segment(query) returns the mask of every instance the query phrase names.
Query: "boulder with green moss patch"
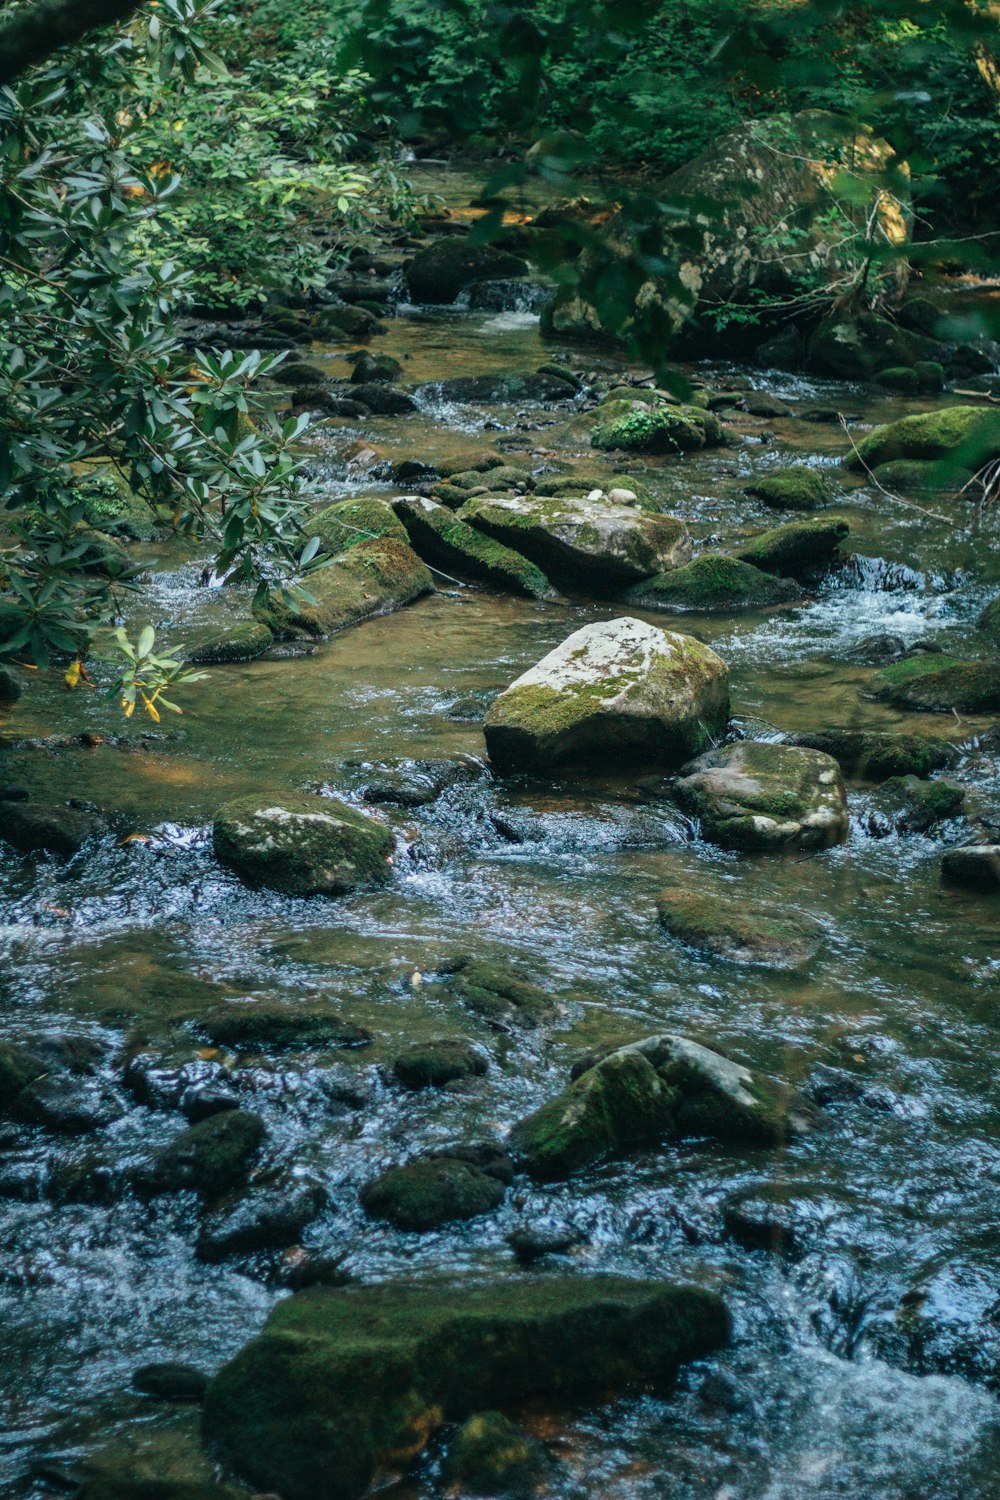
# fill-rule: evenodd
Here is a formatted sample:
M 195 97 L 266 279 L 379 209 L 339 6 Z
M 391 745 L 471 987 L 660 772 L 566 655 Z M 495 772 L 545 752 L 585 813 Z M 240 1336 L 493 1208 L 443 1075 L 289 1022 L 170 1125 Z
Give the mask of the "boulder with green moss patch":
M 729 711 L 728 670 L 723 660 L 701 642 L 629 617 L 583 626 L 514 683 L 491 704 L 485 720 L 486 745 L 494 765 L 502 772 L 521 770 L 538 771 L 561 765 L 611 760 L 615 765 L 642 763 L 673 767 L 725 730 Z
M 505 591 L 536 598 L 553 598 L 555 591 L 542 571 L 520 553 L 467 524 L 446 507 L 424 497 L 404 496 L 394 500 L 393 506 L 415 551 L 430 565 L 464 577 L 481 581 Z
M 965 792 L 962 787 L 946 779 L 930 780 L 911 775 L 888 778 L 875 792 L 866 820 L 868 831 L 878 838 L 894 833 L 925 833 L 939 823 L 960 815 L 965 801 Z
M 865 780 L 880 782 L 892 777 L 911 775 L 923 776 L 955 764 L 959 754 L 949 742 L 924 735 L 899 733 L 886 731 L 831 727 L 812 732 L 803 732 L 790 736 L 789 743 L 823 752 L 837 760 L 844 772 Z
M 687 812 L 699 821 L 703 836 L 727 849 L 776 851 L 784 849 L 823 848 L 842 842 L 848 833 L 848 817 L 843 779 L 837 762 L 822 752 L 784 745 L 746 741 L 711 750 L 685 766 L 674 788 L 676 797 Z
M 875 468 L 893 460 L 948 460 L 951 464 L 973 472 L 992 459 L 1000 457 L 1000 409 L 987 406 L 954 406 L 932 412 L 913 415 L 879 427 L 860 440 L 843 461 L 851 469 Z
M 936 460 L 921 460 L 899 459 L 880 464 L 873 470 L 875 480 L 884 487 L 910 493 L 943 491 L 960 492 L 973 478 L 972 471 L 955 463 L 948 457 Z
M 850 532 L 849 522 L 839 516 L 792 523 L 769 530 L 734 548 L 733 556 L 767 572 L 795 577 L 832 562 L 838 554 L 840 546 Z
M 416 1090 L 427 1088 L 441 1088 L 452 1082 L 484 1075 L 488 1068 L 488 1059 L 480 1049 L 461 1039 L 445 1038 L 423 1042 L 413 1043 L 397 1056 L 393 1064 L 394 1075 L 405 1087 Z
M 213 823 L 212 835 L 215 857 L 248 884 L 264 886 L 293 895 L 342 895 L 364 884 L 385 882 L 389 877 L 393 838 L 386 826 L 334 799 L 293 794 L 270 803 L 259 796 L 236 799 L 220 809 Z
M 271 590 L 263 602 L 254 605 L 254 616 L 279 638 L 286 639 L 301 635 L 323 637 L 372 617 L 392 612 L 434 590 L 432 575 L 407 542 L 391 535 L 359 539 L 325 566 L 309 574 L 306 586 L 312 598 Z M 385 507 L 395 524 L 403 530 L 389 508 Z
M 203 640 L 188 653 L 187 660 L 191 665 L 215 665 L 250 662 L 261 656 L 273 643 L 274 638 L 270 629 L 260 621 L 248 620 L 214 633 Z
M 424 1232 L 443 1224 L 478 1217 L 499 1207 L 505 1195 L 505 1184 L 471 1162 L 440 1155 L 392 1167 L 364 1187 L 361 1193 L 362 1206 L 370 1217 L 385 1220 L 402 1230 Z
M 93 464 L 88 462 L 77 465 L 74 486 L 75 498 L 82 503 L 85 522 L 96 531 L 137 541 L 152 541 L 162 533 L 155 511 L 140 496 L 135 494 L 120 471 L 112 465 Z
M 657 907 L 660 924 L 670 935 L 697 951 L 737 963 L 777 970 L 794 970 L 803 967 L 819 950 L 823 933 L 816 922 L 787 914 L 777 901 L 767 906 L 747 902 L 739 886 L 695 887 L 687 882 L 673 884 L 660 891 Z
M 957 659 L 941 653 L 928 652 L 891 664 L 874 677 L 865 691 L 865 696 L 901 709 L 938 713 L 986 713 L 1000 711 L 1000 664 L 988 661 L 980 662 Z
M 941 881 L 947 886 L 983 893 L 1000 891 L 1000 844 L 963 845 L 950 850 L 943 856 L 941 864 Z
M 684 523 L 671 515 L 652 514 L 629 505 L 613 505 L 606 501 L 528 495 L 473 497 L 459 511 L 460 519 L 487 535 L 526 556 L 554 580 L 581 591 L 620 588 L 688 561 L 691 543 Z
M 795 583 L 731 557 L 719 554 L 704 554 L 685 565 L 635 584 L 623 597 L 623 602 L 640 609 L 676 612 L 752 610 L 789 602 L 801 597 L 801 591 Z
M 554 998 L 537 984 L 515 963 L 505 959 L 479 957 L 471 954 L 458 954 L 424 979 L 423 993 L 429 1002 L 455 1000 L 496 1028 L 533 1028 L 553 1014 L 556 1008 Z
M 254 999 L 228 1002 L 210 1007 L 193 1018 L 193 1028 L 214 1045 L 238 1052 L 269 1054 L 276 1051 L 322 1051 L 365 1046 L 373 1040 L 371 1031 L 346 1019 L 330 1008 L 328 1002 L 285 1002 Z
M 544 1446 L 497 1410 L 475 1414 L 467 1419 L 451 1439 L 443 1469 L 443 1477 L 450 1491 L 457 1494 L 524 1496 L 534 1493 L 543 1480 L 549 1465 Z
M 261 1490 L 279 1490 L 287 1500 L 360 1500 L 378 1475 L 398 1473 L 418 1454 L 442 1421 L 459 1422 L 477 1411 L 545 1402 L 556 1407 L 642 1385 L 668 1390 L 681 1363 L 706 1355 L 729 1339 L 729 1317 L 719 1294 L 695 1285 L 654 1282 L 609 1276 L 551 1275 L 486 1283 L 474 1278 L 434 1278 L 303 1292 L 277 1304 L 263 1331 L 217 1374 L 208 1390 L 203 1419 L 204 1436 L 242 1477 Z
M 795 465 L 769 471 L 756 476 L 746 487 L 746 492 L 771 508 L 779 510 L 815 510 L 829 503 L 832 497 L 829 483 L 819 471 L 806 465 Z
M 722 445 L 726 440 L 725 430 L 715 414 L 694 405 L 649 407 L 640 403 L 623 403 L 629 407 L 620 413 L 609 404 L 606 412 L 591 430 L 591 445 L 597 449 L 656 454 L 667 454 L 695 450 Z
M 387 502 L 374 497 L 358 497 L 338 501 L 313 516 L 304 529 L 308 537 L 318 537 L 323 551 L 336 556 L 367 539 L 388 537 L 407 542 L 406 532 Z
M 742 1144 L 778 1144 L 806 1124 L 791 1092 L 774 1080 L 766 1078 L 685 1037 L 663 1033 L 585 1060 L 566 1090 L 512 1127 L 511 1146 L 524 1168 L 538 1180 L 559 1180 L 582 1168 L 645 1143 L 701 1135 Z
M 133 1184 L 141 1192 L 150 1195 L 187 1190 L 195 1191 L 207 1197 L 215 1197 L 231 1189 L 246 1176 L 265 1139 L 265 1126 L 258 1115 L 242 1110 L 232 1110 L 211 1116 L 181 1133 L 138 1165 L 132 1173 Z

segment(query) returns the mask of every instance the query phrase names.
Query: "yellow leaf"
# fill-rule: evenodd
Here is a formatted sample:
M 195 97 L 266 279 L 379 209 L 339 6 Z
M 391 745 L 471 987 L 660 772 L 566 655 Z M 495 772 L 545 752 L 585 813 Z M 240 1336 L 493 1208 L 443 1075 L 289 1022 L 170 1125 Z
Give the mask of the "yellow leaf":
M 131 718 L 134 712 L 135 706 L 134 700 L 130 701 L 123 697 L 122 700 L 122 707 L 125 718 Z
M 152 700 L 144 693 L 142 693 L 143 702 L 148 714 L 158 724 L 161 717 Z
M 73 689 L 78 685 L 81 674 L 81 663 L 78 657 L 70 666 L 64 674 L 64 680 L 68 688 Z

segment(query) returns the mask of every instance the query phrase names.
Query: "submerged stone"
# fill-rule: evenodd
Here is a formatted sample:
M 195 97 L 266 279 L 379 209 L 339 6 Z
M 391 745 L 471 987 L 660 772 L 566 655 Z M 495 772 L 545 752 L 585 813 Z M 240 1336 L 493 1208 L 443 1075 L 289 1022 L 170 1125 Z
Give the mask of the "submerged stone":
M 188 653 L 187 660 L 191 665 L 215 665 L 250 662 L 261 656 L 273 643 L 274 638 L 270 629 L 262 623 L 250 620 L 214 633 L 202 641 Z
M 977 626 L 991 641 L 996 647 L 1000 649 L 1000 596 L 994 599 L 982 610 L 977 619 Z
M 757 1074 L 688 1038 L 663 1033 L 620 1048 L 585 1063 L 565 1091 L 513 1126 L 510 1143 L 525 1169 L 538 1180 L 558 1180 L 581 1168 L 644 1143 L 701 1135 L 742 1144 L 777 1144 L 806 1127 L 808 1116 L 790 1090 L 776 1081 Z
M 67 1133 L 84 1133 L 106 1126 L 125 1113 L 116 1092 L 93 1072 L 98 1057 L 92 1057 L 85 1047 L 81 1052 L 72 1038 L 59 1038 L 47 1041 L 43 1037 L 29 1047 L 0 1042 L 0 1117 Z
M 443 1087 L 451 1082 L 470 1077 L 484 1075 L 488 1068 L 488 1060 L 482 1051 L 469 1042 L 449 1038 L 433 1041 L 414 1043 L 397 1056 L 393 1064 L 393 1071 L 397 1079 L 407 1088 L 416 1089 Z
M 432 998 L 439 987 L 443 995 L 456 1000 L 494 1026 L 506 1028 L 510 1026 L 532 1028 L 551 1015 L 556 1007 L 553 997 L 529 979 L 519 966 L 510 962 L 459 953 L 424 983 Z
M 724 730 L 729 710 L 727 666 L 710 648 L 695 640 L 628 617 L 584 626 L 513 683 L 491 706 L 484 721 L 488 753 L 499 771 L 544 770 L 557 765 L 586 763 L 611 757 L 615 765 L 642 762 L 672 767 Z
M 555 591 L 542 571 L 523 555 L 456 517 L 449 508 L 425 497 L 405 496 L 393 502 L 396 514 L 400 517 L 414 550 L 429 564 L 491 585 L 499 589 L 536 598 L 553 598 Z
M 326 1203 L 326 1191 L 321 1185 L 307 1178 L 284 1174 L 276 1180 L 226 1201 L 204 1220 L 196 1246 L 198 1258 L 211 1262 L 218 1262 L 231 1255 L 246 1254 L 269 1249 L 282 1249 L 296 1243 L 303 1230 L 319 1215 Z
M 203 1432 L 242 1476 L 261 1489 L 278 1489 L 289 1500 L 359 1500 L 379 1473 L 398 1471 L 421 1450 L 440 1421 L 461 1421 L 477 1411 L 532 1402 L 558 1405 L 647 1384 L 667 1390 L 680 1364 L 708 1353 L 728 1341 L 730 1319 L 719 1295 L 697 1286 L 596 1275 L 509 1279 L 490 1286 L 457 1277 L 303 1292 L 278 1304 L 262 1333 L 220 1371 L 208 1389 Z
M 940 822 L 957 816 L 961 813 L 965 800 L 965 789 L 945 780 L 928 780 L 912 775 L 887 778 L 874 795 L 871 809 L 866 820 L 868 831 L 875 836 L 883 836 L 894 832 L 925 833 Z
M 445 401 L 473 404 L 568 401 L 577 397 L 577 387 L 568 378 L 547 373 L 498 372 L 473 376 L 463 376 L 427 383 L 417 388 L 418 393 Z
M 832 498 L 830 486 L 825 477 L 818 471 L 805 465 L 797 465 L 771 470 L 756 476 L 746 487 L 746 492 L 775 510 L 815 510 L 829 503 Z
M 252 1000 L 218 1005 L 199 1015 L 194 1024 L 213 1044 L 238 1051 L 319 1050 L 364 1046 L 372 1042 L 372 1033 L 337 1014 L 324 1005 L 278 1004 L 266 1001 Z
M 522 1496 L 533 1493 L 541 1483 L 548 1466 L 547 1455 L 543 1445 L 498 1411 L 488 1411 L 469 1416 L 451 1439 L 443 1467 L 443 1478 L 453 1492 L 486 1495 Z
M 1000 663 L 959 660 L 942 653 L 928 652 L 892 664 L 876 675 L 865 690 L 865 697 L 889 703 L 898 708 L 937 713 L 984 713 L 1000 710 Z
M 821 752 L 783 745 L 745 741 L 707 752 L 684 768 L 674 793 L 684 809 L 699 821 L 703 836 L 723 847 L 740 850 L 775 851 L 792 848 L 825 848 L 845 840 L 849 824 L 843 780 L 836 761 Z
M 173 1361 L 144 1364 L 133 1372 L 132 1383 L 135 1388 L 144 1394 L 163 1401 L 200 1403 L 203 1399 L 210 1379 L 203 1371 L 192 1365 Z
M 221 808 L 212 825 L 213 848 L 217 859 L 250 884 L 266 886 L 293 895 L 342 895 L 368 883 L 383 883 L 390 878 L 393 836 L 386 827 L 336 799 L 297 795 L 269 804 L 251 796 L 235 800 Z
M 774 904 L 767 907 L 747 903 L 740 888 L 721 885 L 716 889 L 693 888 L 688 884 L 677 883 L 661 890 L 657 907 L 660 925 L 675 938 L 699 951 L 734 962 L 779 970 L 796 970 L 810 961 L 819 950 L 823 934 L 818 924 L 783 912 Z
M 841 517 L 791 523 L 765 532 L 734 548 L 733 555 L 741 560 L 767 572 L 793 576 L 829 563 L 838 555 L 840 545 L 850 532 L 849 523 Z
M 371 1217 L 386 1220 L 399 1229 L 422 1232 L 446 1223 L 478 1217 L 499 1207 L 505 1195 L 505 1184 L 473 1163 L 446 1156 L 417 1160 L 389 1169 L 362 1189 L 361 1204 Z
M 48 852 L 67 858 L 79 852 L 90 841 L 108 832 L 108 824 L 97 813 L 64 805 L 35 803 L 28 801 L 4 801 L 0 828 L 0 839 L 22 852 Z
M 788 737 L 791 744 L 820 751 L 833 757 L 845 772 L 861 779 L 880 782 L 892 777 L 911 775 L 923 776 L 955 764 L 959 757 L 956 748 L 946 741 L 923 735 L 884 731 L 830 727 L 813 732 L 799 733 Z
M 722 554 L 704 554 L 685 565 L 635 584 L 623 597 L 623 601 L 637 608 L 675 612 L 705 612 L 761 609 L 801 598 L 801 589 L 793 582 Z

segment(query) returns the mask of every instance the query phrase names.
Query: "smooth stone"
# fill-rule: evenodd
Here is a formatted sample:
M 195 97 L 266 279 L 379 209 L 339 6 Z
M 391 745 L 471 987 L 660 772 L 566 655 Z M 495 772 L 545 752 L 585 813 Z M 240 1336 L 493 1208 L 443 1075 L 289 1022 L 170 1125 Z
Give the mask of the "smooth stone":
M 1000 844 L 964 845 L 948 851 L 943 857 L 941 863 L 941 880 L 946 885 L 981 892 L 994 892 L 1000 889 Z
M 833 758 L 817 751 L 783 745 L 743 741 L 710 751 L 684 767 L 673 791 L 684 810 L 698 820 L 703 837 L 728 849 L 762 851 L 823 848 L 845 841 L 849 827 L 845 790 L 839 766 Z
M 499 1207 L 505 1195 L 505 1184 L 473 1164 L 449 1156 L 415 1161 L 391 1168 L 361 1189 L 361 1204 L 370 1217 L 386 1220 L 399 1229 L 423 1232 L 450 1222 L 478 1217 Z
M 924 776 L 955 764 L 959 758 L 957 750 L 948 742 L 925 735 L 883 731 L 829 727 L 814 732 L 800 733 L 789 736 L 789 744 L 817 750 L 833 757 L 845 772 L 861 779 L 878 782 L 894 777 L 910 775 Z
M 488 245 L 471 244 L 463 238 L 449 236 L 438 240 L 414 256 L 404 271 L 410 296 L 415 303 L 445 304 L 454 302 L 462 290 L 471 283 L 489 279 L 504 279 L 524 276 L 528 271 L 528 266 L 520 257 Z
M 990 406 L 952 406 L 933 412 L 916 414 L 876 428 L 860 440 L 842 462 L 851 469 L 873 468 L 894 460 L 950 460 L 967 470 L 975 470 L 1000 455 L 1000 411 Z
M 867 830 L 874 836 L 886 836 L 893 833 L 924 833 L 942 821 L 959 816 L 965 801 L 965 789 L 945 780 L 928 780 L 912 775 L 892 777 L 883 782 L 873 796 L 871 808 L 866 819 Z
M 815 510 L 831 502 L 832 495 L 829 483 L 820 472 L 805 465 L 796 465 L 767 471 L 755 476 L 746 487 L 746 493 L 760 500 L 772 509 L 783 510 Z
M 391 876 L 392 832 L 383 825 L 349 807 L 339 799 L 294 795 L 269 803 L 258 797 L 237 798 L 220 809 L 213 822 L 212 838 L 215 857 L 248 884 L 264 886 L 292 895 L 344 895 L 364 885 L 386 883 Z
M 187 661 L 193 665 L 216 665 L 251 662 L 261 656 L 273 643 L 273 634 L 267 626 L 257 621 L 247 621 L 209 636 L 188 652 Z
M 0 839 L 22 852 L 48 852 L 67 858 L 76 854 L 91 840 L 96 839 L 108 832 L 108 824 L 96 813 L 62 805 L 33 803 L 29 801 L 6 801 L 4 805 L 2 822 L 0 826 Z

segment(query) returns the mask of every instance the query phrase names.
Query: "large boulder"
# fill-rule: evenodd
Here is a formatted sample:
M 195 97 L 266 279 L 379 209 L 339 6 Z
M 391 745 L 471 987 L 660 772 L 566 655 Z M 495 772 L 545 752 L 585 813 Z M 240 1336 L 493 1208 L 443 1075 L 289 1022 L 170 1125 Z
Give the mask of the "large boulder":
M 492 761 L 499 771 L 540 770 L 562 764 L 609 760 L 616 764 L 643 763 L 674 767 L 725 729 L 729 714 L 728 668 L 710 648 L 694 639 L 627 617 L 583 626 L 510 686 L 492 703 L 485 720 L 486 743 Z
M 896 460 L 946 461 L 949 467 L 974 472 L 991 460 L 1000 457 L 1000 409 L 987 406 L 955 406 L 932 412 L 916 414 L 876 428 L 860 440 L 843 461 L 850 469 L 873 468 Z
M 892 664 L 876 675 L 865 690 L 865 696 L 888 703 L 897 708 L 925 712 L 970 714 L 1000 711 L 1000 663 L 967 661 L 936 652 L 926 652 Z
M 706 752 L 684 768 L 674 791 L 683 808 L 699 821 L 704 837 L 728 849 L 774 851 L 791 848 L 825 848 L 845 840 L 849 824 L 843 780 L 837 762 L 821 752 L 797 747 L 755 742 L 741 742 Z
M 513 1126 L 510 1146 L 530 1175 L 542 1181 L 562 1179 L 578 1169 L 641 1144 L 690 1136 L 705 1136 L 742 1145 L 777 1144 L 806 1127 L 807 1116 L 789 1089 L 686 1037 L 662 1033 L 585 1060 L 567 1089 Z
M 746 492 L 775 510 L 816 510 L 828 504 L 832 497 L 828 481 L 821 472 L 806 465 L 790 465 L 758 474 L 746 487 Z
M 462 237 L 441 237 L 416 255 L 405 269 L 405 277 L 410 295 L 414 303 L 445 304 L 454 302 L 462 290 L 472 282 L 487 279 L 521 277 L 528 271 L 527 264 L 517 256 L 488 245 L 472 244 Z
M 288 1500 L 359 1500 L 378 1476 L 397 1472 L 422 1450 L 435 1427 L 488 1408 L 547 1402 L 557 1406 L 645 1384 L 667 1390 L 680 1364 L 707 1354 L 729 1339 L 728 1311 L 718 1294 L 697 1286 L 612 1277 L 551 1275 L 485 1285 L 470 1278 L 311 1289 L 277 1304 L 262 1332 L 218 1373 L 210 1385 L 204 1411 L 203 1432 L 239 1474 L 260 1490 L 278 1490 Z
M 307 538 L 318 537 L 323 551 L 337 556 L 368 539 L 388 537 L 406 543 L 408 534 L 388 503 L 378 498 L 363 496 L 344 499 L 333 503 L 313 516 L 303 529 Z
M 869 312 L 859 312 L 852 315 L 832 313 L 820 323 L 811 336 L 808 347 L 808 365 L 817 371 L 846 380 L 876 380 L 885 387 L 916 393 L 921 389 L 921 378 L 914 366 L 936 362 L 943 350 L 940 344 L 927 336 L 901 327 L 892 321 Z
M 459 518 L 447 507 L 422 496 L 403 496 L 392 502 L 395 512 L 402 522 L 414 550 L 430 565 L 490 584 L 497 589 L 537 598 L 552 598 L 555 592 L 542 571 L 521 554 Z
M 570 497 L 514 496 L 471 497 L 462 507 L 458 516 L 471 526 L 531 559 L 549 576 L 579 590 L 620 588 L 688 561 L 692 545 L 683 522 L 671 516 L 646 512 L 633 506 Z
M 300 795 L 283 797 L 275 803 L 251 796 L 233 800 L 218 811 L 212 828 L 213 848 L 219 862 L 234 870 L 247 884 L 265 886 L 292 895 L 342 895 L 364 884 L 385 882 L 389 877 L 393 838 L 388 828 L 336 799 Z
M 850 524 L 840 516 L 791 523 L 771 529 L 734 548 L 733 555 L 738 559 L 766 572 L 795 577 L 831 563 L 838 555 L 841 544 L 850 532 Z
M 288 596 L 273 589 L 262 603 L 254 605 L 254 615 L 277 636 L 285 638 L 301 635 L 322 637 L 372 617 L 394 611 L 435 589 L 429 570 L 407 543 L 392 536 L 360 539 L 326 565 L 309 575 L 308 588 L 311 599 Z
M 673 612 L 699 612 L 753 610 L 790 602 L 801 597 L 802 590 L 792 581 L 734 558 L 719 554 L 703 554 L 689 563 L 665 573 L 658 574 L 635 585 L 623 597 L 623 602 L 640 609 Z

